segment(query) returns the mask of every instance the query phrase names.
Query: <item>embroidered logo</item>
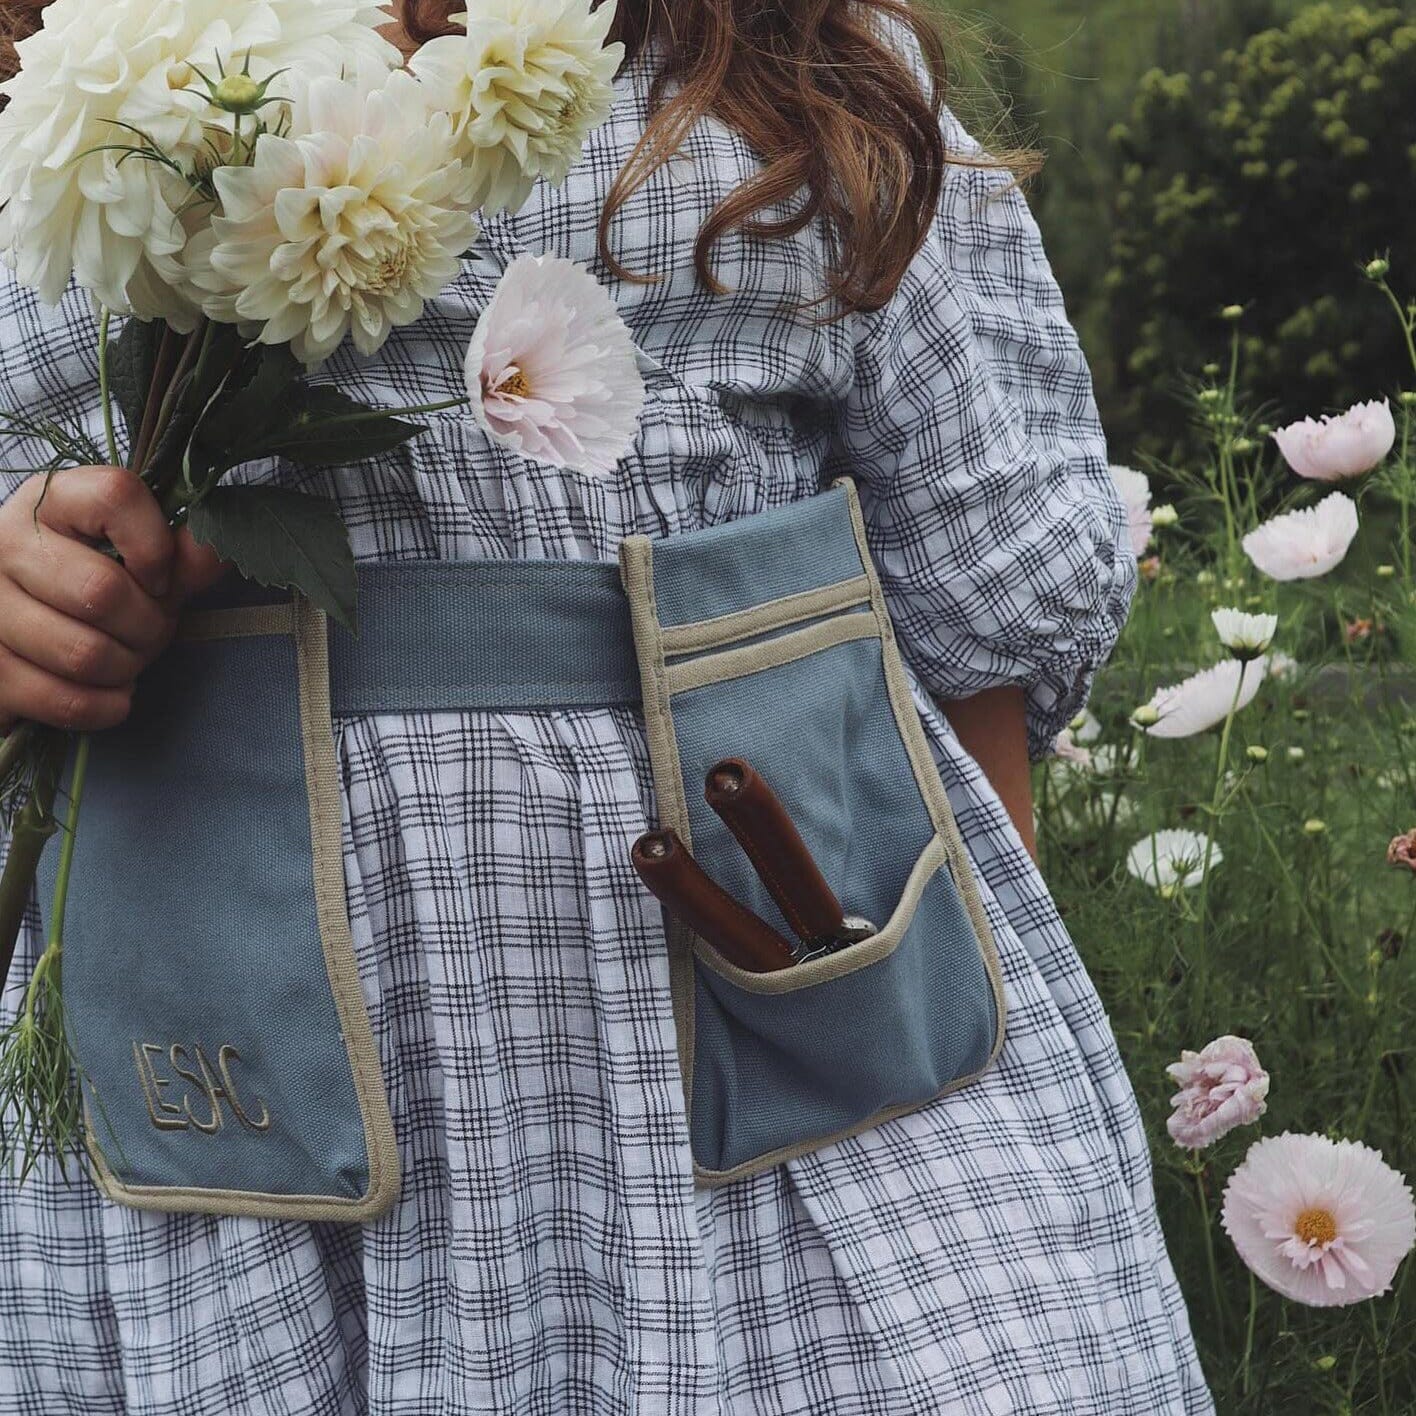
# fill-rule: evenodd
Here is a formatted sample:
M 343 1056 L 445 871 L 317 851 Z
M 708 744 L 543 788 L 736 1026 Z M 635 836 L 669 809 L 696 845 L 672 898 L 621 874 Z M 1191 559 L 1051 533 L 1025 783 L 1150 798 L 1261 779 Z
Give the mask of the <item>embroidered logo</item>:
M 231 1070 L 231 1063 L 241 1061 L 240 1052 L 231 1044 L 220 1044 L 214 1066 L 202 1045 L 196 1042 L 190 1049 L 182 1043 L 162 1044 L 133 1040 L 133 1056 L 152 1124 L 160 1130 L 194 1130 L 211 1136 L 223 1129 L 223 1101 L 241 1127 L 260 1134 L 269 1130 L 272 1120 L 264 1101 L 259 1101 L 259 1116 L 254 1116 L 240 1095 Z M 180 1092 L 180 1100 L 163 1097 L 163 1089 L 180 1085 L 176 1079 L 158 1070 L 168 1065 L 188 1085 Z

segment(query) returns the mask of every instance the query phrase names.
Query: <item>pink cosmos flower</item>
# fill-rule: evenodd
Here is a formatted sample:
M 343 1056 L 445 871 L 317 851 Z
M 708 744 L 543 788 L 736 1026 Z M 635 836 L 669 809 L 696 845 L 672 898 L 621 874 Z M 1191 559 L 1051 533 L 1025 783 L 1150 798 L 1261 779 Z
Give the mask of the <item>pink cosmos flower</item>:
M 1317 505 L 1274 517 L 1247 535 L 1242 542 L 1245 553 L 1261 572 L 1278 581 L 1317 578 L 1329 572 L 1343 560 L 1358 530 L 1357 505 L 1342 493 L 1332 493 Z
M 1056 758 L 1082 771 L 1091 771 L 1094 755 L 1088 748 L 1079 744 L 1076 740 L 1073 730 L 1069 728 L 1061 730 L 1054 742 L 1053 751 Z
M 493 439 L 535 462 L 607 477 L 633 442 L 645 394 L 635 347 L 610 295 L 585 268 L 559 256 L 519 256 L 508 267 L 477 324 L 467 352 L 465 373 L 474 417 Z
M 1150 507 L 1151 495 L 1149 480 L 1145 474 L 1125 466 L 1112 465 L 1109 470 L 1126 510 L 1131 548 L 1138 558 L 1143 554 L 1152 537 L 1153 527 Z
M 1377 466 L 1391 452 L 1396 436 L 1395 423 L 1387 400 L 1356 405 L 1338 417 L 1325 416 L 1319 422 L 1310 418 L 1277 430 L 1272 435 L 1293 471 L 1306 479 L 1330 483 L 1358 476 Z
M 1384 1163 L 1379 1153 L 1359 1143 L 1287 1133 L 1257 1141 L 1229 1180 L 1224 1197 L 1222 1223 L 1244 1262 L 1265 1284 L 1287 1298 L 1312 1306 L 1337 1306 L 1355 1303 L 1388 1292 L 1398 1266 L 1416 1241 L 1416 1207 L 1404 1177 Z
M 1200 1052 L 1182 1051 L 1181 1061 L 1167 1067 L 1167 1073 L 1181 1088 L 1170 1100 L 1173 1110 L 1166 1126 L 1177 1146 L 1194 1150 L 1206 1148 L 1239 1126 L 1250 1124 L 1264 1114 L 1271 1079 L 1260 1064 L 1250 1040 L 1228 1034 L 1211 1042 Z
M 1176 685 L 1159 689 L 1147 705 L 1158 714 L 1157 720 L 1145 728 L 1149 736 L 1166 739 L 1185 738 L 1199 734 L 1223 722 L 1233 706 L 1236 712 L 1248 706 L 1256 696 L 1267 674 L 1267 660 L 1263 656 L 1246 661 L 1229 659 Z
M 1416 826 L 1407 833 L 1394 837 L 1389 844 L 1386 860 L 1393 866 L 1403 866 L 1416 874 Z

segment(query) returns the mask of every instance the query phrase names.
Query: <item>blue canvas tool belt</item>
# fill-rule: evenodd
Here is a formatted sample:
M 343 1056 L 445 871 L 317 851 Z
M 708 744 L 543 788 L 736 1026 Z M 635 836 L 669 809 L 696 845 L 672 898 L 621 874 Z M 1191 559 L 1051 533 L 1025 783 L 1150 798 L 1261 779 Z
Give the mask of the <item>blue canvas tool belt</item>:
M 397 1146 L 354 953 L 345 896 L 342 808 L 332 718 L 375 713 L 643 706 L 660 812 L 718 883 L 776 925 L 782 917 L 696 786 L 716 759 L 742 755 L 769 778 L 847 909 L 880 923 L 872 938 L 776 974 L 746 974 L 677 924 L 667 921 L 671 988 L 696 1175 L 705 1184 L 746 1175 L 919 1106 L 980 1074 L 1002 1045 L 1003 1003 L 997 961 L 973 876 L 914 707 L 865 542 L 853 487 L 844 483 L 814 499 L 704 532 L 623 543 L 620 566 L 569 562 L 403 562 L 362 568 L 359 638 L 332 627 L 310 605 L 239 585 L 187 615 L 177 641 L 140 682 L 129 721 L 94 742 L 68 903 L 65 957 L 66 1019 L 84 1087 L 88 1145 L 98 1183 L 111 1198 L 134 1207 L 311 1219 L 371 1220 L 391 1205 L 399 1183 Z

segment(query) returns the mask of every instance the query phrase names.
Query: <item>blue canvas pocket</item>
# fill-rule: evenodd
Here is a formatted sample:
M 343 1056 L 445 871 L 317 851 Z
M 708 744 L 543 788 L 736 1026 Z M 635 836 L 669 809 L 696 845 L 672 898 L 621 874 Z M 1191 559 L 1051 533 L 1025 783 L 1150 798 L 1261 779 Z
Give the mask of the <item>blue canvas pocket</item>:
M 780 797 L 847 912 L 875 922 L 877 934 L 844 950 L 779 972 L 748 973 L 670 920 L 669 945 L 674 1007 L 696 1173 L 705 1184 L 729 1181 L 880 1123 L 972 1081 L 989 1066 L 1003 1044 L 1004 1002 L 997 957 L 972 870 L 916 711 L 866 543 L 854 487 L 848 481 L 812 500 L 698 534 L 653 542 L 638 536 L 623 543 L 620 566 L 630 601 L 662 824 L 676 830 L 711 877 L 785 934 L 788 926 L 743 851 L 703 798 L 701 787 L 710 766 L 726 757 L 747 758 Z
M 93 741 L 66 918 L 64 968 L 67 1027 L 84 1088 L 86 1139 L 98 1182 L 109 1198 L 137 1208 L 304 1219 L 368 1220 L 385 1211 L 398 1191 L 397 1150 L 350 937 L 343 871 L 339 779 L 331 730 L 326 620 L 302 601 L 202 611 L 187 618 L 177 641 L 140 681 L 129 721 Z

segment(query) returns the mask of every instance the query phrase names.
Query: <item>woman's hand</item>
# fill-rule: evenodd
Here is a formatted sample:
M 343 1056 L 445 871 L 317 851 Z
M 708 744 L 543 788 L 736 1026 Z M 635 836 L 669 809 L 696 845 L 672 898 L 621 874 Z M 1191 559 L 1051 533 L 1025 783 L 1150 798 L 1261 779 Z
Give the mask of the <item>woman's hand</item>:
M 82 467 L 30 478 L 0 510 L 0 732 L 20 718 L 78 732 L 115 726 L 127 716 L 136 677 L 169 642 L 184 600 L 217 580 L 225 568 L 212 550 L 197 545 L 186 530 L 172 531 L 153 496 L 136 473 L 113 467 Z M 106 540 L 118 551 L 121 562 L 94 547 Z

